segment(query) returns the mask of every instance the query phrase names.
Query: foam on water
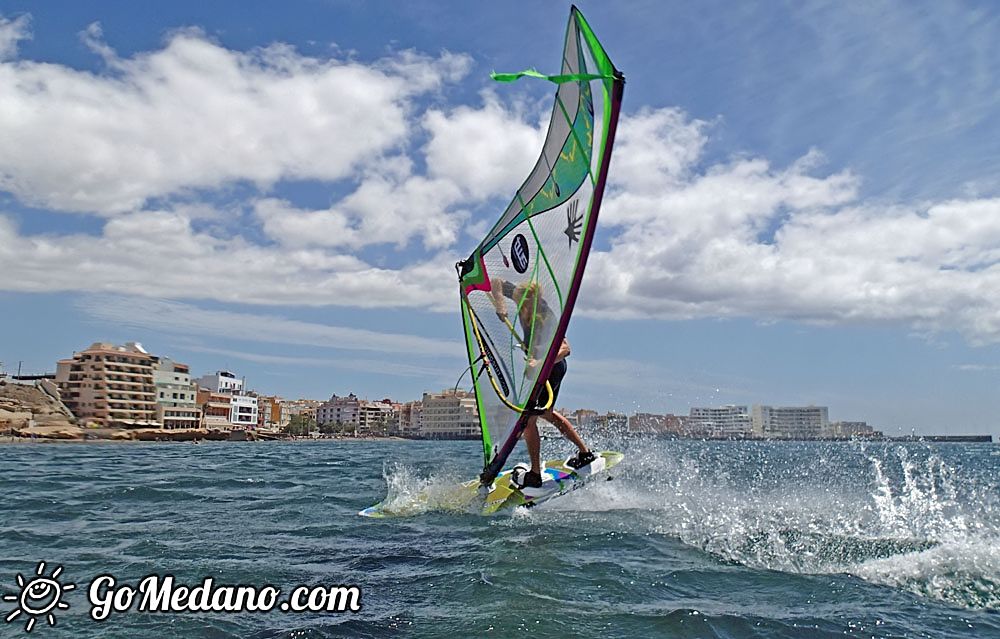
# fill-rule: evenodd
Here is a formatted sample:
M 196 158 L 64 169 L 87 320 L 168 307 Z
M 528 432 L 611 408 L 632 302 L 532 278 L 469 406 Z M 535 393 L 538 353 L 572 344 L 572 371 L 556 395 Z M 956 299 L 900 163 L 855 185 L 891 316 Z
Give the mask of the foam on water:
M 850 568 L 852 573 L 874 583 L 902 588 L 914 593 L 973 608 L 1000 610 L 1000 538 L 972 538 L 964 541 L 947 541 L 927 550 L 881 559 L 870 560 Z
M 858 444 L 788 445 L 789 457 L 783 461 L 754 454 L 752 445 L 719 443 L 714 450 L 727 450 L 723 456 L 678 443 L 675 447 L 633 445 L 619 471 L 623 481 L 596 484 L 584 492 L 555 501 L 551 510 L 634 510 L 653 532 L 677 538 L 725 560 L 752 567 L 803 574 L 852 574 L 873 583 L 891 586 L 969 608 L 1000 610 L 1000 514 L 995 477 L 960 472 L 931 449 L 911 446 L 880 447 Z M 746 445 L 746 454 L 735 448 Z
M 423 476 L 413 468 L 404 464 L 387 464 L 382 472 L 387 486 L 387 494 L 382 503 L 386 511 L 411 516 L 436 511 L 468 512 L 472 506 L 475 494 L 457 489 L 463 479 L 449 473 L 434 474 Z

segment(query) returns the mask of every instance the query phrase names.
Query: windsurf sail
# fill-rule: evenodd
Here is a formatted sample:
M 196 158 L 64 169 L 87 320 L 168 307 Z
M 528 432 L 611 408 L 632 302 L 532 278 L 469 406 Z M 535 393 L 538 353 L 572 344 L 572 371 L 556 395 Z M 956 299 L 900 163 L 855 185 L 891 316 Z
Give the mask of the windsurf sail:
M 493 74 L 493 79 L 507 83 L 523 77 L 541 78 L 557 84 L 555 99 L 541 155 L 499 220 L 466 260 L 458 263 L 461 310 L 471 369 L 475 370 L 474 383 L 483 440 L 484 469 L 479 480 L 486 486 L 497 476 L 525 427 L 530 407 L 550 407 L 553 398 L 546 382 L 554 364 L 577 297 L 594 234 L 605 185 L 625 79 L 614 66 L 581 12 L 572 6 L 565 39 L 561 70 L 557 75 L 544 75 L 534 70 L 510 74 Z

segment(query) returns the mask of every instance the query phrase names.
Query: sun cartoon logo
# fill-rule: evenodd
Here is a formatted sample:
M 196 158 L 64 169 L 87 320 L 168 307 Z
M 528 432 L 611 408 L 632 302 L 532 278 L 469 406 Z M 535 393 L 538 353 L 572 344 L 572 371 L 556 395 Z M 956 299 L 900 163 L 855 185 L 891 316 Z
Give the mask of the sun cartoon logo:
M 61 601 L 62 594 L 75 588 L 75 584 L 60 584 L 57 579 L 62 571 L 62 566 L 57 566 L 50 576 L 45 576 L 45 562 L 39 562 L 35 575 L 26 580 L 20 573 L 16 577 L 18 585 L 21 589 L 20 594 L 7 594 L 3 596 L 3 601 L 17 601 L 17 607 L 5 617 L 5 622 L 10 623 L 23 614 L 27 617 L 25 631 L 30 633 L 39 618 L 45 618 L 50 626 L 54 626 L 56 622 L 53 612 L 56 609 L 69 609 L 69 604 Z

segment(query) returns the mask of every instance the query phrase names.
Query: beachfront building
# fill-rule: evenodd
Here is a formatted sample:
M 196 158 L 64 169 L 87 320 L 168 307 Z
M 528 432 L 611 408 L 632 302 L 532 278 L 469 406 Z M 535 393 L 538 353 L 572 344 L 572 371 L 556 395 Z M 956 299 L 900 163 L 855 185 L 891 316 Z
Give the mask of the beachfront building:
M 433 439 L 476 439 L 481 435 L 476 399 L 474 394 L 463 390 L 448 389 L 439 393 L 424 393 L 421 403 L 420 432 L 421 437 Z
M 375 434 L 386 435 L 398 433 L 397 425 L 400 405 L 387 398 L 377 401 L 362 401 L 360 405 L 358 424 L 358 432 L 362 434 Z
M 293 416 L 299 416 L 308 421 L 317 423 L 318 409 L 324 403 L 318 400 L 304 399 L 281 401 L 279 428 L 285 428 L 290 424 Z
M 345 431 L 358 432 L 360 427 L 362 407 L 362 401 L 355 394 L 351 393 L 343 397 L 333 394 L 330 399 L 318 406 L 315 412 L 317 426 L 337 425 Z
M 277 430 L 281 421 L 281 417 L 282 399 L 277 396 L 258 396 L 258 413 L 257 428 L 265 430 Z
M 397 432 L 404 437 L 420 437 L 423 401 L 412 401 L 401 404 L 398 416 Z
M 830 423 L 829 428 L 829 436 L 837 438 L 844 438 L 859 437 L 864 438 L 881 437 L 882 433 L 874 430 L 872 426 L 863 421 L 840 421 Z
M 252 429 L 256 427 L 258 420 L 258 398 L 254 395 L 246 394 L 232 393 L 230 403 L 230 423 L 234 428 L 243 430 Z
M 681 431 L 687 420 L 687 418 L 671 414 L 666 415 L 645 413 L 636 413 L 628 418 L 628 430 L 631 432 L 678 435 Z
M 599 413 L 596 411 L 588 409 L 578 409 L 569 414 L 563 413 L 577 429 L 587 423 L 591 422 L 598 417 Z
M 156 389 L 156 411 L 157 421 L 166 429 L 196 429 L 200 427 L 201 411 L 197 404 L 197 387 L 191 380 L 189 367 L 167 358 L 156 358 L 154 363 L 153 378 Z
M 752 429 L 752 422 L 750 413 L 746 405 L 727 405 L 719 407 L 692 407 L 689 412 L 688 427 L 693 432 L 698 432 L 710 437 L 733 438 L 750 436 Z
M 202 413 L 202 419 L 201 424 L 202 428 L 220 430 L 231 430 L 231 401 L 233 396 L 228 393 L 214 392 L 205 388 L 198 388 L 196 401 Z
M 136 342 L 129 342 L 122 346 L 98 342 L 83 351 L 75 353 L 72 358 L 58 361 L 57 366 L 56 381 L 63 402 L 83 425 L 90 423 L 105 427 L 158 427 L 157 416 L 156 388 L 153 375 L 154 358 Z
M 394 434 L 398 432 L 397 424 L 399 419 L 400 405 L 387 398 L 379 401 L 361 400 L 352 393 L 345 397 L 334 395 L 316 409 L 316 421 L 318 426 L 336 426 L 341 432 L 350 432 L 355 435 Z
M 258 417 L 258 399 L 255 393 L 245 391 L 245 380 L 226 370 L 221 370 L 214 373 L 203 376 L 197 380 L 198 388 L 208 391 L 209 396 L 220 395 L 228 395 L 229 423 L 225 428 L 242 430 L 253 429 L 257 427 Z M 223 401 L 219 400 L 213 400 L 215 413 L 220 413 Z M 219 414 L 213 414 L 213 427 L 223 428 L 218 419 Z
M 623 414 L 610 411 L 604 414 L 600 414 L 595 411 L 587 411 L 581 410 L 576 413 L 578 424 L 578 428 L 600 431 L 611 431 L 626 430 L 628 427 L 628 417 Z
M 755 435 L 768 438 L 787 439 L 814 439 L 823 437 L 827 432 L 829 423 L 828 414 L 828 408 L 824 406 L 806 406 L 805 407 L 754 405 L 751 413 L 752 430 Z
M 217 393 L 224 393 L 237 394 L 242 393 L 244 384 L 243 379 L 239 378 L 232 372 L 223 370 L 212 374 L 207 374 L 196 380 L 199 388 L 204 388 Z

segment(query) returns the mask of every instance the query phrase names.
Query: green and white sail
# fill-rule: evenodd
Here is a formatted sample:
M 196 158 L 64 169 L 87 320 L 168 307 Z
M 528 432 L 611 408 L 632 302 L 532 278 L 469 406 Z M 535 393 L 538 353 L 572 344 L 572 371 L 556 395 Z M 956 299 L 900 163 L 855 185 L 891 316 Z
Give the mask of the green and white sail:
M 591 246 L 607 175 L 624 83 L 623 75 L 617 71 L 580 11 L 573 6 L 567 29 L 560 73 L 548 76 L 532 70 L 511 74 L 492 74 L 495 80 L 507 82 L 523 77 L 543 78 L 557 85 L 552 113 L 540 157 L 498 221 L 466 260 L 459 263 L 460 301 L 470 364 L 473 368 L 483 443 L 484 462 L 483 483 L 492 481 L 512 451 L 524 427 L 530 405 L 545 405 L 549 398 L 545 385 L 571 316 Z

